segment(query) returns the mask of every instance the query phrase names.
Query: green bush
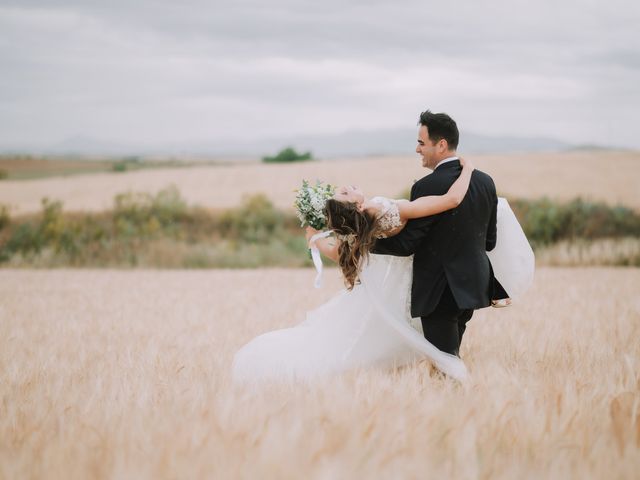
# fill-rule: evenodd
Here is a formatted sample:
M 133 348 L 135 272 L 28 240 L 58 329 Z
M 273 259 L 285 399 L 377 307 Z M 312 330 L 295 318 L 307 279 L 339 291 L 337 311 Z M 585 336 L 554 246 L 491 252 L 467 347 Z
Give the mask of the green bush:
M 3 253 L 1 257 L 6 258 L 16 253 L 27 256 L 40 254 L 43 249 L 49 247 L 57 254 L 62 253 L 75 254 L 80 248 L 76 240 L 78 236 L 78 226 L 70 225 L 62 212 L 62 203 L 44 198 L 42 202 L 42 212 L 38 221 L 31 220 L 18 224 L 6 244 L 0 245 L 0 249 Z
M 226 211 L 221 215 L 218 223 L 221 235 L 226 238 L 230 238 L 252 243 L 261 242 L 267 242 L 284 228 L 285 224 L 285 218 L 284 214 L 276 209 L 266 196 L 260 194 L 244 199 L 240 207 Z
M 287 147 L 274 156 L 266 156 L 261 159 L 265 163 L 286 163 L 312 160 L 313 158 L 311 152 L 307 152 L 302 154 L 298 152 L 291 147 Z
M 4 228 L 9 225 L 10 221 L 9 206 L 0 204 L 0 231 Z
M 119 161 L 112 163 L 112 171 L 117 172 L 124 172 L 132 168 L 136 169 L 140 167 L 140 158 L 136 156 L 129 156 L 123 158 Z
M 219 212 L 188 206 L 173 185 L 154 195 L 130 192 L 117 195 L 112 212 L 73 214 L 63 214 L 61 203 L 43 199 L 41 214 L 16 219 L 6 228 L 0 240 L 0 262 L 16 258 L 19 264 L 45 266 L 73 265 L 108 266 L 182 266 L 190 268 L 220 267 L 226 266 L 243 268 L 264 265 L 283 265 L 294 266 L 307 265 L 306 246 L 295 216 L 278 211 L 263 194 L 245 198 L 240 207 Z M 149 246 L 154 246 L 153 252 L 149 252 Z
M 546 198 L 536 200 L 511 200 L 510 203 L 531 244 L 535 247 L 549 245 L 564 240 L 592 240 L 606 238 L 640 237 L 640 214 L 631 209 L 621 206 L 609 206 L 603 203 L 591 202 L 579 198 L 567 203 L 558 203 Z
M 563 203 L 545 197 L 540 199 L 531 200 L 525 199 L 510 199 L 509 203 L 528 238 L 533 247 L 542 247 L 566 240 L 575 240 L 579 239 L 592 240 L 607 238 L 640 237 L 640 214 L 632 209 L 622 206 L 610 206 L 604 203 L 587 201 L 579 198 Z M 400 198 L 410 199 L 410 189 L 401 192 Z
M 147 193 L 138 193 L 128 192 L 116 196 L 113 214 L 114 226 L 118 235 L 129 238 L 153 236 L 161 232 L 175 234 L 179 233 L 179 225 L 188 216 L 186 203 L 175 186 L 171 186 L 158 192 L 155 196 Z
M 9 175 L 9 172 L 5 169 L 0 169 L 0 180 L 7 179 Z
M 172 186 L 154 194 L 127 193 L 116 196 L 112 212 L 67 214 L 60 202 L 43 199 L 41 212 L 36 215 L 9 218 L 8 208 L 0 205 L 0 262 L 29 266 L 58 266 L 200 268 L 253 268 L 263 266 L 283 266 L 292 267 L 310 265 L 305 241 L 296 215 L 278 210 L 263 194 L 245 198 L 239 207 L 219 212 L 188 206 L 176 188 Z M 562 246 L 558 258 L 569 250 L 573 264 L 596 258 L 603 264 L 639 265 L 638 244 L 640 240 L 640 214 L 622 206 L 613 207 L 579 199 L 561 204 L 545 198 L 537 200 L 511 200 L 511 205 L 533 247 L 541 252 Z M 600 250 L 616 248 L 615 255 L 604 255 L 596 248 L 587 256 L 579 252 L 600 241 Z M 576 245 L 581 246 L 578 253 L 571 249 Z
M 8 241 L 2 248 L 3 258 L 8 258 L 17 253 L 24 255 L 32 253 L 38 253 L 41 251 L 43 244 L 42 240 L 38 235 L 38 229 L 32 222 L 25 222 L 17 225 Z

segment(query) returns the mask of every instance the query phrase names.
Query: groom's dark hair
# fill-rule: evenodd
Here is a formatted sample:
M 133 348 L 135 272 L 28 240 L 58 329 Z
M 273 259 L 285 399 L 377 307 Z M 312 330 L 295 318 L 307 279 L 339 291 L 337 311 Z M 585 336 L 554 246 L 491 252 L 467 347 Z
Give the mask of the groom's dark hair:
M 432 113 L 429 109 L 420 114 L 418 125 L 422 125 L 427 127 L 430 139 L 432 143 L 436 143 L 442 139 L 446 140 L 448 144 L 449 150 L 456 150 L 459 142 L 459 133 L 456 122 L 451 117 L 445 113 Z

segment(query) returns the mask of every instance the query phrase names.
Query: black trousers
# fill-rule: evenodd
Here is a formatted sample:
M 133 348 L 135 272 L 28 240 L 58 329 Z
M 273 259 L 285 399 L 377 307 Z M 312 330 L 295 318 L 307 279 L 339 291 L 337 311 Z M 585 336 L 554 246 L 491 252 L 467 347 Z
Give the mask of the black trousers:
M 493 287 L 493 291 L 492 300 L 495 300 L 509 298 L 509 294 L 505 291 L 503 287 L 498 280 L 494 278 Z
M 448 285 L 447 285 L 438 304 L 433 312 L 426 316 L 421 318 L 425 338 L 439 349 L 453 355 L 459 356 L 459 349 L 464 332 L 466 328 L 466 324 L 472 317 L 474 309 L 463 310 L 458 307 Z

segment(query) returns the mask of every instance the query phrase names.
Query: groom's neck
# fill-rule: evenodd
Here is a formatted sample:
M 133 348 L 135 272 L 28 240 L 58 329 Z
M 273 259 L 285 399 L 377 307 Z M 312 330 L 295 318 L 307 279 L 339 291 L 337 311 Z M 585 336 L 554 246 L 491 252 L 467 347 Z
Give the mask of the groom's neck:
M 457 159 L 457 154 L 455 150 L 453 151 L 449 151 L 445 154 L 439 159 L 437 161 L 433 168 L 434 169 L 444 161 L 451 158 L 456 157 Z

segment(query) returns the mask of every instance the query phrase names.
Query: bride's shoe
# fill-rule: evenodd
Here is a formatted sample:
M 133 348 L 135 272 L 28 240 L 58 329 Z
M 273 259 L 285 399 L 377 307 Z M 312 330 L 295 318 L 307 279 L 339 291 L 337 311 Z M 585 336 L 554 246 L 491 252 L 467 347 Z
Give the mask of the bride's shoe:
M 491 306 L 495 308 L 502 308 L 510 306 L 512 302 L 510 298 L 506 298 L 504 299 L 492 300 L 491 302 Z

